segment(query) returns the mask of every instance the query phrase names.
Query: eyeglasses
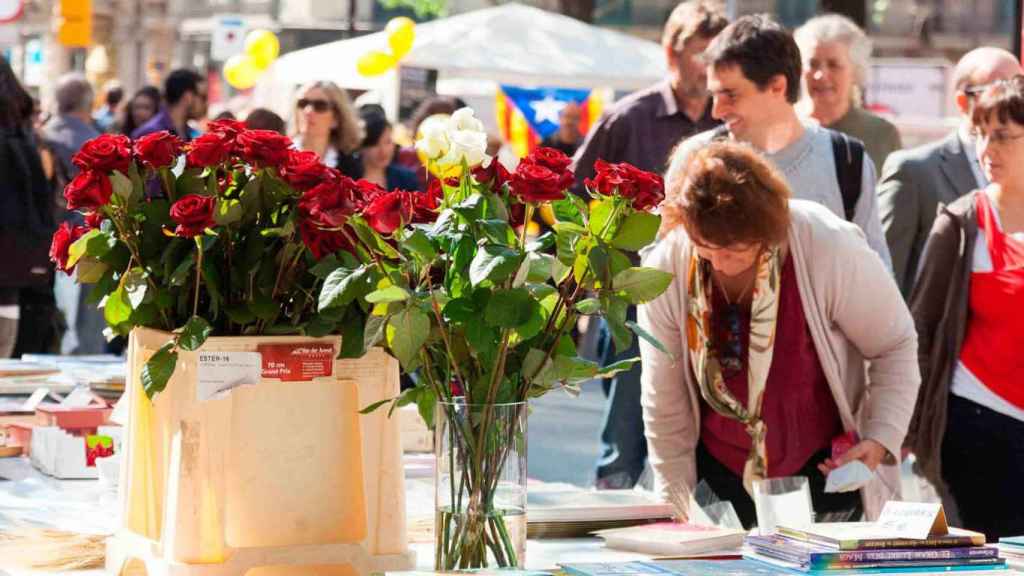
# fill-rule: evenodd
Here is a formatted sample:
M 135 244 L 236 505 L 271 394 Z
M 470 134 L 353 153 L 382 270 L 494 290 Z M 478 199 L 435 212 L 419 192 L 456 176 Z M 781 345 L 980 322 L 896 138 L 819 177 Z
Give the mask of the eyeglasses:
M 1002 146 L 1019 139 L 1024 138 L 1024 133 L 1016 134 L 1011 134 L 1003 130 L 998 130 L 994 131 L 990 134 L 985 134 L 981 131 L 976 129 L 971 131 L 971 135 L 976 141 L 997 146 Z
M 312 106 L 314 111 L 318 113 L 322 113 L 326 112 L 330 109 L 331 105 L 329 101 L 322 99 L 312 99 L 302 98 L 297 101 L 297 109 L 303 110 L 309 106 Z

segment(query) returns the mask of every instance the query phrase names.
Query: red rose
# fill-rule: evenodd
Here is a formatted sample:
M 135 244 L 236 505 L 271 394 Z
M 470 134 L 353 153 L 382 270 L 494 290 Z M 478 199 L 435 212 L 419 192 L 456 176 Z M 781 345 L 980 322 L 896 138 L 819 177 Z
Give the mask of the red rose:
M 86 142 L 77 153 L 72 156 L 72 163 L 83 171 L 96 171 L 107 173 L 116 170 L 126 174 L 132 162 L 132 150 L 131 141 L 126 135 L 104 134 Z
M 348 216 L 353 214 L 362 206 L 354 197 L 354 184 L 349 178 L 342 176 L 338 179 L 325 181 L 305 192 L 299 200 L 298 206 L 301 214 L 305 219 L 311 219 L 319 225 L 329 227 L 339 227 L 346 221 Z
M 472 174 L 474 178 L 478 183 L 490 186 L 493 191 L 500 191 L 503 186 L 510 181 L 512 176 L 504 166 L 497 159 L 493 159 L 486 169 L 480 165 L 473 169 Z
M 570 165 L 572 161 L 568 156 L 559 150 L 547 147 L 537 147 L 522 161 L 534 164 L 538 164 L 558 173 L 565 171 Z
M 215 132 L 224 134 L 233 139 L 239 134 L 246 131 L 245 123 L 241 121 L 228 119 L 210 121 L 207 125 L 207 132 Z
M 292 186 L 299 190 L 306 190 L 321 183 L 325 180 L 336 179 L 340 176 L 340 172 L 323 164 L 316 152 L 301 150 L 290 150 L 286 162 L 281 166 L 280 173 L 281 177 Z
M 591 190 L 605 196 L 610 196 L 616 193 L 620 196 L 631 200 L 634 210 L 648 210 L 658 205 L 664 199 L 664 184 L 661 176 L 641 170 L 626 162 L 610 164 L 598 159 L 594 165 L 596 174 L 594 179 L 586 179 L 585 184 Z
M 325 255 L 335 253 L 342 249 L 352 252 L 352 247 L 347 237 L 339 228 L 324 227 L 313 220 L 305 219 L 300 222 L 300 235 L 303 242 L 317 260 L 321 259 Z
M 523 161 L 517 168 L 510 184 L 512 191 L 521 201 L 529 203 L 560 200 L 564 197 L 566 189 L 573 183 L 573 174 L 568 171 L 557 173 L 544 166 Z
M 146 135 L 135 142 L 134 147 L 136 155 L 141 162 L 155 168 L 170 166 L 174 164 L 183 147 L 183 142 L 176 136 L 166 130 Z
M 219 132 L 208 132 L 195 139 L 189 144 L 186 158 L 188 167 L 206 167 L 220 164 L 226 160 L 233 151 L 234 138 Z
M 292 139 L 275 131 L 267 130 L 247 130 L 238 134 L 236 139 L 240 152 L 249 162 L 261 167 L 279 167 L 289 159 L 289 152 L 292 147 Z
M 215 225 L 213 216 L 216 198 L 209 196 L 202 196 L 195 194 L 188 194 L 173 204 L 170 209 L 170 216 L 178 225 L 175 230 L 176 235 L 182 237 L 192 237 L 201 235 L 206 228 Z
M 412 221 L 414 206 L 411 194 L 400 190 L 395 190 L 378 196 L 371 201 L 364 209 L 362 213 L 370 227 L 382 234 L 390 234 L 402 226 Z
M 79 173 L 65 188 L 64 195 L 69 210 L 94 210 L 109 203 L 112 192 L 112 186 L 107 174 L 98 171 L 88 170 Z
M 104 220 L 104 215 L 98 211 L 94 211 L 86 215 L 85 219 L 86 227 L 92 229 L 99 228 Z
M 442 196 L 441 186 L 432 183 L 426 192 L 408 192 L 407 194 L 411 195 L 413 204 L 412 223 L 431 223 L 437 220 L 437 211 L 441 204 Z
M 60 226 L 53 235 L 49 254 L 50 258 L 55 264 L 57 269 L 66 273 L 70 273 L 75 267 L 68 268 L 67 263 L 69 256 L 69 248 L 74 242 L 88 231 L 88 228 L 81 226 L 72 226 L 69 222 L 65 221 Z
M 369 205 L 371 202 L 380 196 L 386 194 L 386 190 L 377 184 L 364 179 L 358 179 L 353 184 L 353 196 L 360 209 L 362 209 Z

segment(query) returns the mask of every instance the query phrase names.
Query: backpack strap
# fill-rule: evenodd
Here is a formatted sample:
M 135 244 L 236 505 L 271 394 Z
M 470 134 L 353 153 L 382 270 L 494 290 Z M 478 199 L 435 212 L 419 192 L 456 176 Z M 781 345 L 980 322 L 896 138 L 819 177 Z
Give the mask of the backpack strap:
M 841 132 L 829 129 L 830 134 L 837 177 L 843 204 L 845 219 L 853 222 L 857 203 L 862 190 L 863 163 L 865 150 L 862 142 Z

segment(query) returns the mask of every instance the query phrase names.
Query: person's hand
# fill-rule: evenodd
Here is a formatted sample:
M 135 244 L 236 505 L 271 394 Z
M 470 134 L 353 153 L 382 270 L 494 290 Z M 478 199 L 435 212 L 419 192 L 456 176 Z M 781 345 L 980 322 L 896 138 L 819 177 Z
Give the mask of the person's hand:
M 817 466 L 819 470 L 826 475 L 833 470 L 854 460 L 859 460 L 867 466 L 870 470 L 874 471 L 877 467 L 885 458 L 887 451 L 880 443 L 874 440 L 868 439 L 862 441 L 855 445 L 837 459 L 828 458 Z

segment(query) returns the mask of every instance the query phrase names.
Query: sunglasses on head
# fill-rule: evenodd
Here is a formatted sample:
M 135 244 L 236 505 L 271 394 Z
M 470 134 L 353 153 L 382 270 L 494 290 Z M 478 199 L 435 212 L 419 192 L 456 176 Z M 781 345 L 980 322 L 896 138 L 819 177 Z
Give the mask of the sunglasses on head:
M 321 99 L 310 99 L 302 98 L 297 101 L 297 108 L 301 110 L 306 108 L 308 106 L 312 106 L 314 111 L 320 113 L 328 111 L 331 105 L 329 101 Z

